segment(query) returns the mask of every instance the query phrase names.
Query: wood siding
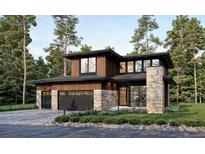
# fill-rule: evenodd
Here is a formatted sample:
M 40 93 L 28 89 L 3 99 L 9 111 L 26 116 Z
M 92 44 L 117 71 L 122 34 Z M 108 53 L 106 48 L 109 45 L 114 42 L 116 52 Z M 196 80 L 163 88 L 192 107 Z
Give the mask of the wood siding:
M 106 57 L 106 67 L 107 65 L 106 70 L 106 75 L 109 77 L 115 76 L 115 75 L 119 74 L 119 62 L 115 59 L 109 58 L 111 57 Z
M 106 76 L 106 56 L 98 56 L 97 59 L 97 75 L 102 77 L 105 76 Z
M 79 64 L 80 66 L 79 59 L 72 59 L 71 62 L 72 67 L 71 65 L 72 69 L 71 70 L 71 76 L 79 76 L 80 68 Z
M 85 82 L 81 83 L 54 83 L 51 85 L 37 85 L 37 90 L 45 91 L 58 90 L 93 90 L 100 89 L 102 88 L 101 83 L 93 82 Z
M 104 83 L 102 83 L 102 89 L 107 90 L 117 90 L 117 87 L 116 83 L 108 82 Z
M 125 106 L 129 104 L 126 102 L 128 102 L 127 99 L 127 88 L 125 87 L 120 87 L 119 90 L 119 105 L 121 106 Z

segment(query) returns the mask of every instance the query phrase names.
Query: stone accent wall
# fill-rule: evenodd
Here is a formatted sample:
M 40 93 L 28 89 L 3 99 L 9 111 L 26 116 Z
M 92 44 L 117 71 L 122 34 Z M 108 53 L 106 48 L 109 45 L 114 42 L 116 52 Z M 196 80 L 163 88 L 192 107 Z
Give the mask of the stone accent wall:
M 51 109 L 55 111 L 59 110 L 58 109 L 58 91 L 56 90 L 52 90 L 51 93 Z
M 149 114 L 150 113 L 163 113 L 165 109 L 165 103 L 164 105 L 165 100 L 164 81 L 163 82 L 164 68 L 161 66 L 157 67 L 148 67 L 146 70 L 146 80 L 147 84 L 146 97 L 147 104 L 146 108 Z
M 42 91 L 38 90 L 36 92 L 36 106 L 40 109 L 41 109 L 41 105 L 42 101 L 41 96 L 41 92 Z
M 108 110 L 118 105 L 118 91 L 116 90 L 94 90 L 94 110 Z

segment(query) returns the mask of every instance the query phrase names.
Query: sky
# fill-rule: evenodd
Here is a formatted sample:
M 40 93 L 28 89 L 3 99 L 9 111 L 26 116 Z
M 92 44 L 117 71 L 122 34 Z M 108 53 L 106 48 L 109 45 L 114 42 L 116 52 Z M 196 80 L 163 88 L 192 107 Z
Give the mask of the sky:
M 82 15 L 83 16 L 78 16 L 79 22 L 76 28 L 78 37 L 83 37 L 82 44 L 86 44 L 92 47 L 93 50 L 103 49 L 109 45 L 115 48 L 115 51 L 124 56 L 127 52 L 133 51 L 133 44 L 130 43 L 131 37 L 134 33 L 134 29 L 138 27 L 137 20 L 140 16 L 125 16 L 121 15 L 99 16 L 90 15 L 92 16 Z M 36 60 L 40 56 L 45 58 L 46 54 L 43 49 L 48 47 L 55 37 L 53 33 L 55 26 L 53 20 L 51 16 L 37 16 L 36 20 L 37 26 L 31 28 L 30 32 L 32 40 L 31 44 L 28 46 L 29 50 Z M 159 25 L 159 29 L 155 30 L 154 33 L 156 35 L 163 41 L 166 37 L 166 32 L 172 28 L 172 20 L 176 18 L 173 15 L 169 16 L 164 16 L 155 16 L 156 19 Z M 201 22 L 204 27 L 205 25 L 205 16 L 196 16 Z M 161 52 L 165 51 L 164 47 L 159 47 L 156 52 Z M 69 49 L 77 51 L 80 47 L 72 47 Z

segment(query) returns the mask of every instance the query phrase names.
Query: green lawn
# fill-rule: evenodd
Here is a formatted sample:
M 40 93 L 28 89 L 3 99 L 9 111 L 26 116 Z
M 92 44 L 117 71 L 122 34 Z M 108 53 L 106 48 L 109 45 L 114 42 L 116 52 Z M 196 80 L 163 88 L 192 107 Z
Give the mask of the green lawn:
M 163 119 L 167 121 L 184 120 L 202 121 L 205 121 L 205 104 L 180 104 L 179 109 L 179 111 L 175 112 L 168 112 L 168 111 L 162 114 L 150 114 L 144 113 L 146 114 L 141 114 L 133 113 L 129 114 L 111 115 L 103 115 L 106 117 L 122 118 L 131 119 L 141 119 L 139 120 L 147 119 L 154 120 Z M 90 117 L 94 117 L 97 115 L 87 115 Z
M 35 108 L 35 104 L 14 104 L 12 105 L 0 105 L 0 112 L 7 111 L 22 110 L 30 109 L 34 109 Z

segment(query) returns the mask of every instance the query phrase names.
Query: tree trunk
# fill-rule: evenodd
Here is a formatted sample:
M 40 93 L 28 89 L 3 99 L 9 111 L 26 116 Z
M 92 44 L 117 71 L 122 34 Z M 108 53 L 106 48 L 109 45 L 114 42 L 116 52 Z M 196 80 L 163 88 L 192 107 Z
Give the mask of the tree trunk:
M 146 49 L 148 51 L 145 51 L 149 54 L 150 53 L 149 48 L 149 43 L 148 34 L 148 30 L 147 29 L 148 29 L 146 25 Z
M 177 90 L 176 88 L 177 92 L 177 96 L 176 99 L 177 101 L 177 105 L 179 102 L 179 83 L 177 81 Z M 179 75 L 178 72 L 177 70 L 177 72 L 177 80 Z
M 201 87 L 200 89 L 199 95 L 199 99 L 200 105 L 202 103 L 202 99 L 201 92 Z M 201 85 L 201 79 L 200 81 L 200 87 Z
M 23 22 L 23 58 L 24 70 L 23 85 L 23 99 L 22 97 L 23 101 L 23 104 L 25 104 L 25 100 L 26 88 L 26 75 L 27 77 L 26 72 L 27 72 L 26 63 L 26 28 L 24 16 L 22 16 Z
M 196 79 L 197 81 L 196 76 L 196 63 L 194 61 L 194 80 L 195 94 L 195 104 L 197 104 L 197 86 Z
M 67 60 L 68 59 L 64 58 L 64 76 L 67 76 Z M 65 42 L 64 55 L 67 53 L 68 39 L 67 35 L 66 37 L 65 35 Z M 67 31 L 68 22 L 66 19 L 66 26 L 65 24 L 66 28 L 66 33 Z

